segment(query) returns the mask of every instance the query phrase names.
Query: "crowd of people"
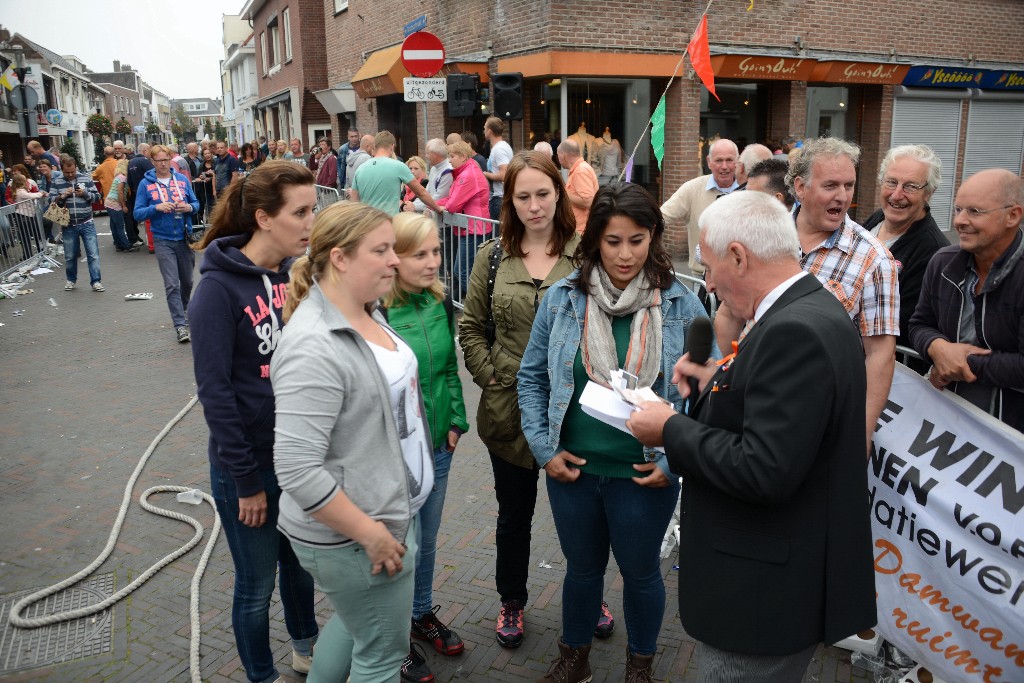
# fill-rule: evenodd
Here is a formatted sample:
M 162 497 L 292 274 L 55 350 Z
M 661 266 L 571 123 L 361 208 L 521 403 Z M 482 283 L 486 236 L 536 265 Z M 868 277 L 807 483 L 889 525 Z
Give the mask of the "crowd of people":
M 116 250 L 130 253 L 146 243 L 159 265 L 178 342 L 192 341 L 196 382 L 209 430 L 210 481 L 235 567 L 232 625 L 240 658 L 250 681 L 279 681 L 269 641 L 270 599 L 278 584 L 292 646 L 292 668 L 316 681 L 433 681 L 422 640 L 442 656 L 459 656 L 465 643 L 441 618 L 432 591 L 439 530 L 456 448 L 471 424 L 459 377 L 456 345 L 481 393 L 474 426 L 490 457 L 497 506 L 494 633 L 501 647 L 517 648 L 526 640 L 531 539 L 541 470 L 566 566 L 557 654 L 540 682 L 586 683 L 593 639 L 611 637 L 617 623 L 603 593 L 610 554 L 622 574 L 627 683 L 650 682 L 667 596 L 658 552 L 681 492 L 679 603 L 683 627 L 698 643 L 702 681 L 799 681 L 815 648 L 875 625 L 865 456 L 892 381 L 897 344 L 914 349 L 934 388 L 953 392 L 1017 430 L 1024 430 L 1024 239 L 1024 181 L 1010 170 L 990 169 L 967 178 L 956 191 L 951 245 L 930 215 L 929 200 L 943 179 L 940 158 L 923 144 L 893 147 L 877 170 L 882 204 L 861 227 L 850 216 L 861 150 L 835 137 L 806 140 L 788 156 L 718 138 L 707 149 L 708 173 L 686 182 L 661 205 L 640 185 L 599 179 L 572 138 L 546 149 L 512 153 L 499 118 L 484 124 L 491 156 L 482 157 L 470 132 L 427 141 L 425 158 L 396 159 L 394 134 L 351 131 L 340 151 L 325 137 L 305 153 L 300 140 L 251 143 L 234 154 L 225 142 L 128 147 L 116 142 L 92 176 L 30 145 L 36 173 L 16 170 L 9 185 L 13 201 L 43 197 L 69 210 L 70 223 L 62 228 L 68 291 L 76 287 L 80 240 L 85 247 L 92 290 L 103 292 L 92 205 L 103 198 Z M 623 372 L 661 399 L 640 404 L 621 431 L 593 416 L 583 396 L 592 384 L 610 389 Z M 674 221 L 687 229 L 690 267 L 705 283 L 698 293 L 677 283 L 665 242 L 666 225 Z M 442 235 L 431 213 L 446 210 L 471 216 L 467 227 Z M 335 612 L 321 629 L 313 609 L 314 585 L 329 598 Z M 347 199 L 317 212 L 316 184 L 339 188 Z M 690 342 L 707 345 L 707 362 L 696 362 Z M 450 291 L 441 282 L 444 267 L 454 270 Z M 196 250 L 202 277 L 192 293 Z

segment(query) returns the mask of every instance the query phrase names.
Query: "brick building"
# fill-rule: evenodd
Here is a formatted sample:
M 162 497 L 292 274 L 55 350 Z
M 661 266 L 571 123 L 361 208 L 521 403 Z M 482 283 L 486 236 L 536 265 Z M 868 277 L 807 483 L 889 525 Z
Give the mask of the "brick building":
M 251 23 L 255 38 L 258 99 L 255 105 L 256 134 L 276 139 L 300 138 L 305 148 L 311 147 L 319 136 L 331 134 L 330 116 L 313 93 L 327 88 L 325 53 L 324 1 L 333 4 L 332 0 L 247 0 L 239 16 Z
M 1018 32 L 1024 24 L 1024 4 L 1013 0 L 907 0 L 897 11 L 912 21 L 894 20 L 892 4 L 869 0 L 853 6 L 824 0 L 757 0 L 749 13 L 747 1 L 715 2 L 709 14 L 709 34 L 720 102 L 710 97 L 681 55 L 707 3 L 658 0 L 643 5 L 615 0 L 583 7 L 579 3 L 475 0 L 413 4 L 399 0 L 325 0 L 321 10 L 326 39 L 326 81 L 334 85 L 324 93 L 337 100 L 330 123 L 338 140 L 353 123 L 365 132 L 387 127 L 399 136 L 401 156 L 424 146 L 424 107 L 403 102 L 399 49 L 405 24 L 425 14 L 426 28 L 445 42 L 447 72 L 477 72 L 485 84 L 494 73 L 522 72 L 525 119 L 512 122 L 506 137 L 516 150 L 557 131 L 572 135 L 582 122 L 597 137 L 607 128 L 628 152 L 633 149 L 671 75 L 677 75 L 667 93 L 666 155 L 660 172 L 645 135 L 637 151 L 635 179 L 664 199 L 684 181 L 702 173 L 703 140 L 718 135 L 744 142 L 776 142 L 784 136 L 838 135 L 861 144 L 863 151 L 854 217 L 864 219 L 880 202 L 875 177 L 882 155 L 892 145 L 914 141 L 933 145 L 943 159 L 945 181 L 933 199 L 933 212 L 942 227 L 948 227 L 952 197 L 963 176 L 986 166 L 1002 165 L 1020 173 L 1024 146 L 1024 46 Z M 442 104 L 426 105 L 426 138 L 469 128 L 480 136 L 484 111 L 469 119 L 450 119 Z M 680 226 L 668 231 L 674 255 L 684 256 L 686 239 Z

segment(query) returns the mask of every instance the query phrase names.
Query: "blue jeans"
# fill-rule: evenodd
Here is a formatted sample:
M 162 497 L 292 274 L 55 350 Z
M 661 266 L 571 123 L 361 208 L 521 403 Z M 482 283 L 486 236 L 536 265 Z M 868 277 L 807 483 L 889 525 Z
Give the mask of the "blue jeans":
M 459 300 L 464 299 L 468 289 L 470 277 L 480 245 L 485 241 L 491 238 L 491 233 L 481 235 L 469 234 L 457 237 L 458 242 L 457 265 L 455 270 L 458 277 L 459 291 Z
M 418 619 L 430 612 L 433 606 L 432 594 L 437 538 L 446 493 L 447 483 L 453 453 L 447 449 L 447 434 L 446 441 L 434 454 L 434 485 L 432 490 L 418 514 L 420 525 L 420 540 L 416 560 L 415 584 L 412 616 Z
M 168 308 L 175 327 L 185 326 L 187 322 L 186 313 L 193 285 L 193 275 L 195 260 L 195 253 L 184 240 L 167 240 L 155 238 L 155 251 L 159 268 L 164 284 Z
M 408 550 L 403 558 L 403 569 L 389 578 L 386 569 L 371 575 L 372 565 L 363 547 L 356 543 L 341 548 L 317 548 L 296 544 L 293 548 L 303 564 L 315 578 L 318 588 L 328 597 L 336 611 L 324 627 L 307 683 L 339 683 L 350 679 L 362 683 L 400 683 L 400 666 L 409 650 L 410 634 L 409 618 L 414 584 L 414 558 L 418 551 L 418 516 L 412 519 L 405 540 Z
M 79 244 L 79 238 L 81 239 L 87 259 L 91 285 L 101 281 L 101 277 L 98 246 L 94 221 L 90 220 L 82 224 L 65 226 L 62 230 L 63 246 L 65 258 L 66 279 L 73 283 L 77 281 L 78 261 L 80 255 Z
M 125 227 L 125 215 L 121 210 L 117 209 L 108 208 L 107 211 L 113 241 L 116 249 L 121 250 L 125 250 L 133 246 L 129 243 Z
M 503 199 L 503 195 L 493 195 L 489 198 L 488 207 L 491 220 L 499 220 L 500 216 Z
M 270 644 L 270 623 L 269 612 L 278 566 L 280 570 L 279 588 L 287 630 L 292 639 L 292 647 L 300 654 L 309 656 L 319 633 L 315 616 L 313 578 L 300 564 L 289 541 L 277 529 L 278 505 L 281 492 L 274 471 L 261 471 L 267 500 L 267 521 L 259 528 L 248 527 L 240 522 L 237 490 L 229 473 L 211 465 L 211 489 L 234 562 L 235 578 L 232 612 L 232 625 L 237 648 L 248 679 L 254 682 L 274 681 L 278 677 Z
M 582 473 L 575 482 L 565 484 L 547 476 L 549 499 L 561 547 L 567 561 L 567 571 L 563 586 L 563 641 L 571 647 L 580 647 L 591 643 L 601 608 L 603 585 L 610 549 L 614 553 L 623 581 L 623 609 L 627 632 L 627 646 L 631 652 L 642 655 L 654 654 L 657 648 L 657 639 L 664 616 L 665 590 L 659 554 L 662 541 L 677 501 L 679 490 L 677 481 L 664 488 L 645 488 L 627 478 L 615 478 Z

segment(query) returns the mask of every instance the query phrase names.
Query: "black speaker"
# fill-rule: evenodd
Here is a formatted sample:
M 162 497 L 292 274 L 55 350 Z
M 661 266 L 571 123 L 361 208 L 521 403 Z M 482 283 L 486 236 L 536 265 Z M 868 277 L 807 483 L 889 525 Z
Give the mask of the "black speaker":
M 494 101 L 493 112 L 495 116 L 505 120 L 523 120 L 523 77 L 521 72 L 498 74 L 493 75 L 494 93 Z
M 448 117 L 459 118 L 470 117 L 475 113 L 477 105 L 477 96 L 479 89 L 479 76 L 475 74 L 448 74 L 447 79 Z

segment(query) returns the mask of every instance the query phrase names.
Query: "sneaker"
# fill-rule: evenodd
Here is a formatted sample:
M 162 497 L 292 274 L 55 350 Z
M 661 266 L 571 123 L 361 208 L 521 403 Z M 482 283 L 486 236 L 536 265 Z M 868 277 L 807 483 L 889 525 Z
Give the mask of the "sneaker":
M 178 343 L 188 343 L 190 339 L 188 328 L 184 326 L 180 326 L 175 329 Z
M 72 281 L 66 281 L 64 288 L 65 291 L 71 291 L 75 289 L 76 283 Z
M 141 239 L 137 238 L 134 242 L 133 245 L 136 246 L 141 246 L 145 243 Z
M 600 639 L 605 639 L 610 637 L 613 633 L 615 624 L 614 619 L 607 602 L 602 602 L 601 610 L 594 633 L 594 636 Z
M 437 619 L 436 614 L 441 605 L 435 605 L 431 611 L 419 619 L 413 618 L 411 622 L 411 635 L 416 639 L 431 641 L 435 651 L 442 655 L 449 656 L 458 655 L 464 651 L 464 644 L 461 638 L 444 624 Z
M 307 674 L 310 672 L 312 664 L 312 654 L 308 656 L 302 655 L 293 649 L 292 652 L 292 669 L 296 672 L 302 674 Z
M 101 282 L 97 281 L 90 286 L 94 292 L 104 292 L 105 288 Z
M 501 610 L 496 621 L 496 637 L 499 644 L 507 648 L 515 648 L 521 645 L 524 635 L 524 607 L 522 603 L 514 600 L 502 602 Z
M 422 648 L 418 645 L 410 642 L 410 650 L 401 667 L 400 672 L 401 680 L 411 683 L 431 683 L 435 680 L 434 676 L 427 665 L 425 656 Z

